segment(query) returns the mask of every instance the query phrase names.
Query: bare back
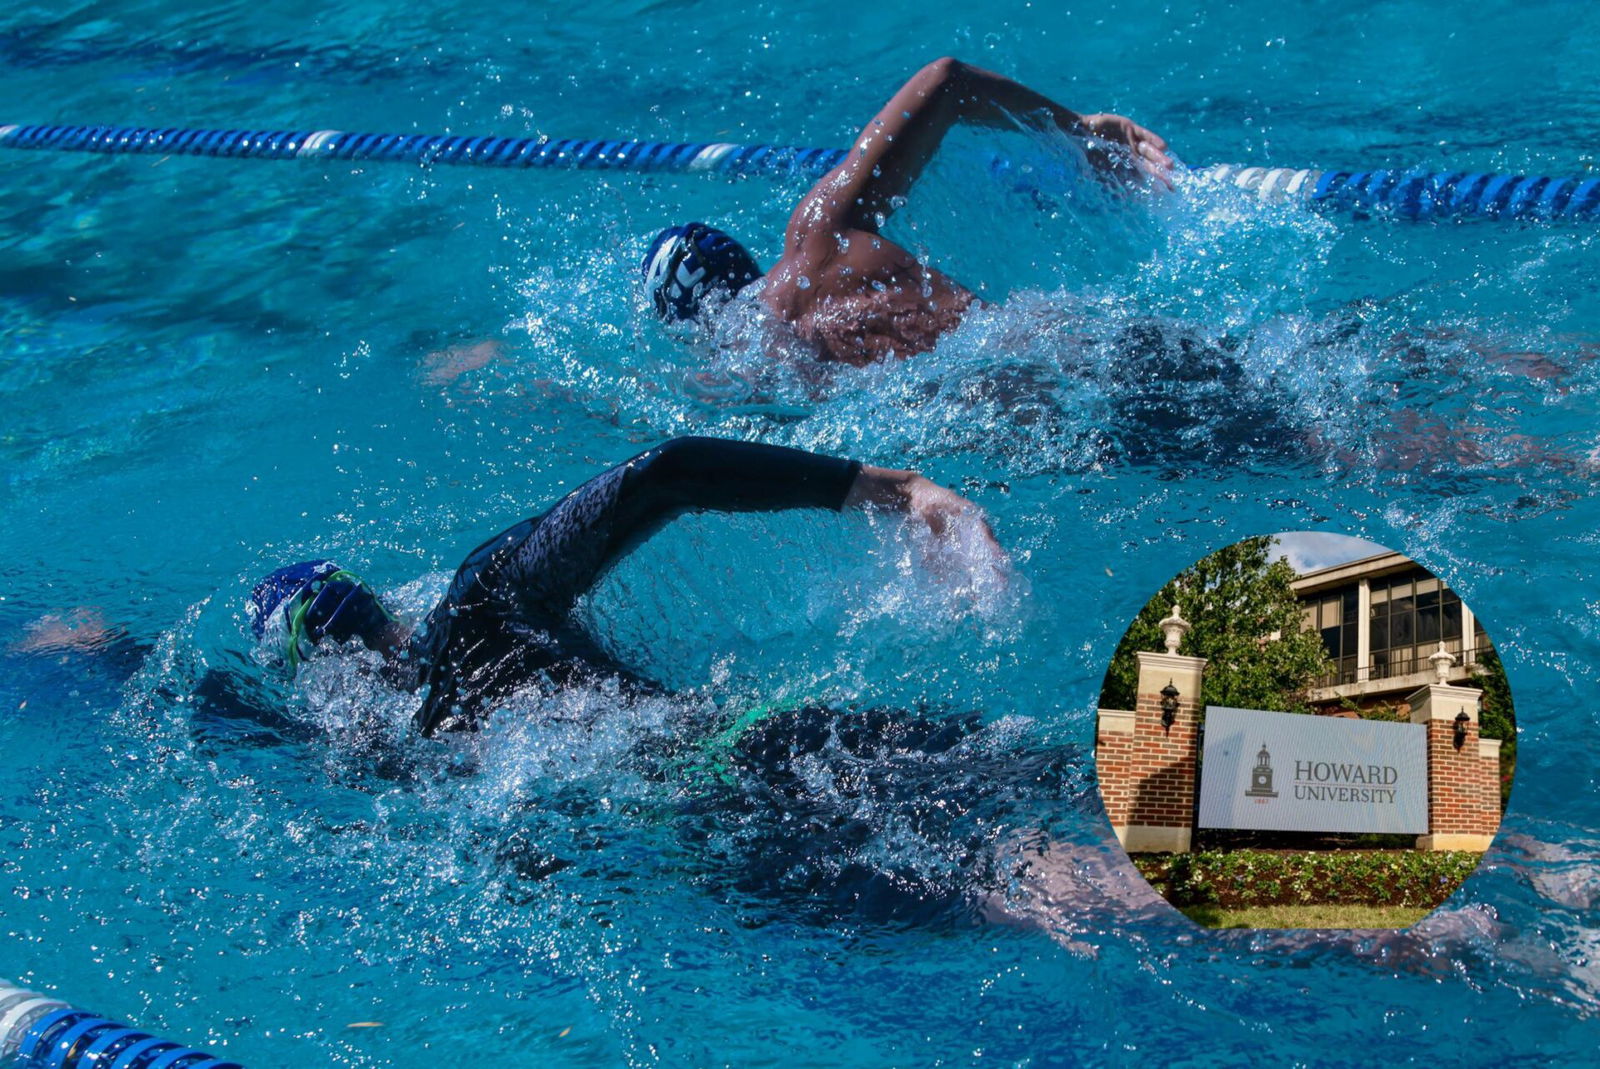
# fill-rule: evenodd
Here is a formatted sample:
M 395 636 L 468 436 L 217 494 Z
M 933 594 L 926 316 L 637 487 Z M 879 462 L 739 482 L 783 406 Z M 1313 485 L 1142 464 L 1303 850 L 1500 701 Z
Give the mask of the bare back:
M 901 246 L 877 234 L 859 230 L 831 232 L 803 245 L 798 255 L 785 254 L 769 273 L 760 299 L 804 340 L 817 348 L 822 359 L 860 366 L 885 359 L 902 358 L 931 350 L 940 336 L 957 326 L 975 298 L 972 293 L 942 273 L 922 263 Z

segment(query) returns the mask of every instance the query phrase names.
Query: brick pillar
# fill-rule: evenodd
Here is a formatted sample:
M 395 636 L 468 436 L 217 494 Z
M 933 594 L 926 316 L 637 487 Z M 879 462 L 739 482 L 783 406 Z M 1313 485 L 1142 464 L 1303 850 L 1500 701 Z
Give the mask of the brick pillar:
M 1498 740 L 1480 740 L 1478 714 L 1481 691 L 1474 688 L 1436 684 L 1422 687 L 1408 697 L 1412 722 L 1426 726 L 1429 781 L 1429 834 L 1417 838 L 1418 849 L 1486 851 L 1498 829 L 1500 814 Z M 1455 744 L 1455 719 L 1463 711 L 1469 717 L 1461 746 Z
M 1173 654 L 1140 652 L 1136 706 L 1132 712 L 1101 710 L 1097 733 L 1096 768 L 1103 800 L 1119 841 L 1128 852 L 1186 852 L 1190 847 L 1196 788 L 1197 742 L 1201 676 L 1206 660 Z M 1170 729 L 1162 725 L 1161 691 L 1170 683 L 1178 690 L 1178 710 Z

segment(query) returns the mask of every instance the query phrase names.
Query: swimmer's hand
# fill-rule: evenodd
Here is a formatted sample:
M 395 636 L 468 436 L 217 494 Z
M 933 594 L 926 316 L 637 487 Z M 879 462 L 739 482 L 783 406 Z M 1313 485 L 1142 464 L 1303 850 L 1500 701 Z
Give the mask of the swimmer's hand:
M 125 634 L 120 628 L 108 624 L 102 612 L 96 607 L 79 607 L 63 612 L 48 612 L 24 627 L 24 636 L 7 648 L 10 652 L 34 654 L 53 654 L 71 651 L 94 653 L 106 648 Z
M 913 472 L 863 465 L 844 502 L 845 507 L 866 508 L 875 506 L 898 512 L 925 525 L 935 539 L 944 540 L 957 537 L 958 533 L 976 527 L 984 549 L 995 564 L 1003 564 L 1008 560 L 982 510 L 969 500 Z
M 1102 171 L 1120 178 L 1130 178 L 1143 174 L 1168 189 L 1172 188 L 1173 159 L 1163 138 L 1125 117 L 1108 113 L 1082 115 L 1079 120 L 1084 133 L 1088 135 L 1090 160 Z

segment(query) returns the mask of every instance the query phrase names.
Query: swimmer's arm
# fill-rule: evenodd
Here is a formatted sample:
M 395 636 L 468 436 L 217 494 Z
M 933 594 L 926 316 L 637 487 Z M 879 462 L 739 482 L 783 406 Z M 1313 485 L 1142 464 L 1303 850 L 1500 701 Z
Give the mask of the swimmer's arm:
M 699 437 L 684 437 L 673 440 L 595 478 L 562 501 L 500 558 L 506 570 L 488 584 L 510 598 L 523 620 L 553 622 L 563 617 L 610 567 L 681 514 L 702 511 L 737 512 L 801 509 L 881 508 L 904 514 L 927 526 L 936 537 L 943 537 L 957 519 L 975 518 L 990 545 L 995 541 L 978 507 L 912 472 L 891 470 L 779 446 Z
M 617 556 L 625 553 L 677 516 L 690 511 L 742 512 L 775 511 L 800 508 L 840 509 L 856 480 L 861 466 L 852 461 L 779 446 L 702 437 L 680 437 L 629 462 L 615 512 L 611 539 Z
M 914 472 L 884 468 L 784 447 L 736 441 L 692 437 L 676 439 L 647 456 L 632 486 L 626 486 L 618 514 L 628 516 L 623 537 L 633 546 L 673 517 L 687 511 L 772 511 L 796 508 L 852 509 L 881 509 L 898 513 L 925 525 L 935 537 L 943 537 L 952 523 L 962 518 L 976 518 L 992 543 L 994 538 L 978 506 Z
M 948 131 L 958 123 L 1013 129 L 1017 119 L 1041 113 L 1060 129 L 1076 136 L 1090 135 L 1127 148 L 1142 168 L 1161 179 L 1172 168 L 1164 139 L 1122 117 L 1108 114 L 1080 115 L 1011 79 L 945 57 L 926 66 L 913 76 L 861 131 L 847 159 L 816 184 L 791 215 L 785 251 L 790 253 L 810 237 L 845 228 L 875 233 L 893 209 L 895 198 L 904 196 L 928 164 Z M 1098 151 L 1090 156 L 1107 171 L 1117 170 L 1113 158 Z
M 795 508 L 838 509 L 852 486 L 859 467 L 853 462 L 776 446 L 698 437 L 682 437 L 663 444 L 591 479 L 554 506 L 542 519 L 521 524 L 484 544 L 474 555 L 492 559 L 482 585 L 505 603 L 507 611 L 528 625 L 551 626 L 564 619 L 574 603 L 614 564 L 678 516 L 691 511 L 771 511 Z

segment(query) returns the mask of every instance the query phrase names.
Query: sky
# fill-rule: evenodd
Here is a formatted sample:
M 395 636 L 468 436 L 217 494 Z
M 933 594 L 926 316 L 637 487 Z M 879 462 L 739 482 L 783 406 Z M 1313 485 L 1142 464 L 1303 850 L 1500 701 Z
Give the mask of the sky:
M 1277 536 L 1277 542 L 1284 556 L 1297 573 L 1302 573 L 1390 551 L 1386 547 L 1358 538 L 1331 533 L 1298 531 L 1282 533 Z

